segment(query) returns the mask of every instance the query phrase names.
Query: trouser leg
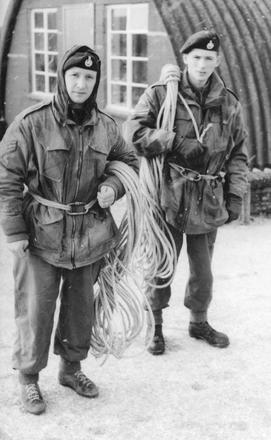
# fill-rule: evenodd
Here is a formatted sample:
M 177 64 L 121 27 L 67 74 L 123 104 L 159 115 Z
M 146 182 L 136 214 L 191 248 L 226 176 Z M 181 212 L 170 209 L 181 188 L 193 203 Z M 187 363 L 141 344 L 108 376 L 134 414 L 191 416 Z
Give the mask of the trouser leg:
M 93 288 L 98 276 L 100 265 L 100 261 L 91 265 L 71 270 L 62 270 L 63 282 L 61 292 L 61 301 L 59 317 L 57 328 L 55 336 L 54 349 L 55 354 L 59 354 L 66 362 L 66 364 L 72 363 L 71 368 L 78 369 L 81 360 L 86 358 L 90 346 L 93 321 L 94 307 L 93 309 L 94 297 Z
M 190 271 L 190 276 L 186 288 L 184 305 L 190 309 L 192 313 L 206 315 L 208 307 L 212 298 L 213 277 L 211 267 L 214 245 L 217 233 L 216 230 L 206 234 L 192 235 L 187 235 L 187 248 Z
M 151 308 L 153 312 L 155 324 L 162 324 L 162 309 L 168 307 L 171 294 L 171 286 L 170 285 L 160 288 L 154 288 L 149 290 L 148 294 L 148 298 Z M 183 239 L 183 233 L 173 227 L 169 224 L 167 224 L 172 235 L 176 247 L 177 259 L 178 259 L 182 247 Z M 155 281 L 161 285 L 165 283 L 166 279 L 159 279 Z
M 53 323 L 56 301 L 58 295 L 60 279 L 60 271 L 36 256 L 27 251 L 24 258 L 14 257 L 15 308 L 16 337 L 14 346 L 13 359 L 13 368 L 20 370 L 20 381 L 24 383 L 29 383 L 37 381 L 39 371 L 47 365 L 51 334 L 53 327 Z

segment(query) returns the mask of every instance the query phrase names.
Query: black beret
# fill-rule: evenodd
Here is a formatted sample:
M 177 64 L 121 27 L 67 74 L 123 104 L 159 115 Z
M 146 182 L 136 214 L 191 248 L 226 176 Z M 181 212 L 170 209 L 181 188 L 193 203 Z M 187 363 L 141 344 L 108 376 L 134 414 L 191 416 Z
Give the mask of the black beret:
M 218 35 L 213 31 L 207 30 L 203 30 L 198 32 L 191 35 L 186 41 L 182 47 L 180 51 L 181 53 L 185 54 L 189 53 L 192 49 L 202 49 L 210 51 L 218 51 L 220 43 Z
M 98 56 L 95 56 L 92 52 L 84 51 L 83 52 L 79 51 L 71 55 L 72 56 L 65 61 L 63 68 L 64 72 L 73 67 L 79 67 L 85 69 L 94 71 L 98 71 L 100 62 Z

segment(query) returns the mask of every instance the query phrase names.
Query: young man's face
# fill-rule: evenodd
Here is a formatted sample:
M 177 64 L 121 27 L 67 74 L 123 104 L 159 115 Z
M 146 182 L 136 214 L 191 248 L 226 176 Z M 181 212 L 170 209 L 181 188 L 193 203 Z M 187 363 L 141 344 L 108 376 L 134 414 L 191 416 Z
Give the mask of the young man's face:
M 72 67 L 65 72 L 65 82 L 67 91 L 70 98 L 74 103 L 81 104 L 85 102 L 90 96 L 92 92 L 96 82 L 97 72 L 90 70 L 85 69 L 78 67 Z
M 219 57 L 218 53 L 214 51 L 210 51 L 202 49 L 193 49 L 187 54 L 183 54 L 183 60 L 187 67 L 189 79 L 195 87 L 203 87 L 212 73 L 219 64 Z

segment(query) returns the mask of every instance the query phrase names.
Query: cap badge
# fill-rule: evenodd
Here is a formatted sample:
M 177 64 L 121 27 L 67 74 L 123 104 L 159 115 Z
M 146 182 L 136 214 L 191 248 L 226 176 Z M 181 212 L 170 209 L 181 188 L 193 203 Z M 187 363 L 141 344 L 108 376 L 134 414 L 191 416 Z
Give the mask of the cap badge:
M 89 57 L 85 60 L 85 66 L 87 67 L 91 67 L 93 63 L 91 56 L 87 56 Z
M 207 47 L 206 45 L 207 49 L 211 50 L 212 49 L 214 48 L 214 44 L 212 40 L 210 40 L 207 45 Z

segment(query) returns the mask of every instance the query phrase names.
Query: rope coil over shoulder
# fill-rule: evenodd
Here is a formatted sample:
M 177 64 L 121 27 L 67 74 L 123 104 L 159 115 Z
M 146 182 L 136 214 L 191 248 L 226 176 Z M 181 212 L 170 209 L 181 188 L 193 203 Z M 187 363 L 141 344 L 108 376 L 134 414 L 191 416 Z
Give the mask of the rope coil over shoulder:
M 173 278 L 177 261 L 175 243 L 167 225 L 160 205 L 161 195 L 161 184 L 163 177 L 164 155 L 162 154 L 149 159 L 142 157 L 140 172 L 140 181 L 143 197 L 144 209 L 143 213 L 144 221 L 144 239 L 142 243 L 142 253 L 145 287 L 147 292 L 155 288 L 162 288 L 170 284 Z M 160 109 L 157 119 L 156 126 L 168 131 L 173 131 L 176 110 L 178 90 L 178 82 L 180 78 L 180 70 L 177 66 L 168 64 L 162 68 L 160 80 L 167 85 L 166 97 Z M 159 277 L 159 285 L 156 283 Z

